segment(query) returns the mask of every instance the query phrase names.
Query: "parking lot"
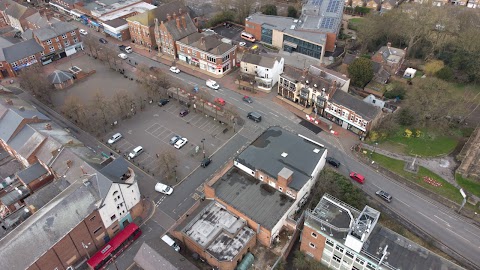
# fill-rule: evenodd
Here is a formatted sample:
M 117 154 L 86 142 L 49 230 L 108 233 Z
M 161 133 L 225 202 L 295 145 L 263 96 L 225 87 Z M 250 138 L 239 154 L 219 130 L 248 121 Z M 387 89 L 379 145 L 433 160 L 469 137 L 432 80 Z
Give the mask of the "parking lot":
M 232 25 L 231 27 L 227 27 L 223 25 L 217 27 L 212 29 L 213 30 L 218 34 L 224 37 L 232 40 L 237 43 L 241 42 L 245 42 L 246 43 L 246 47 L 250 47 L 255 43 L 242 39 L 240 35 L 244 28 L 233 24 Z
M 234 134 L 230 129 L 225 133 L 226 126 L 202 114 L 192 111 L 184 117 L 179 117 L 179 112 L 186 107 L 179 105 L 176 101 L 172 101 L 160 108 L 155 104 L 149 105 L 145 111 L 138 113 L 135 116 L 120 123 L 110 132 L 105 137 L 106 140 L 119 131 L 124 137 L 112 146 L 113 150 L 118 151 L 123 155 L 127 155 L 133 149 L 138 146 L 144 147 L 144 152 L 134 159 L 132 162 L 145 171 L 155 176 L 161 175 L 160 168 L 160 159 L 156 156 L 168 151 L 175 154 L 177 162 L 177 176 L 178 182 L 199 166 L 203 156 L 202 148 L 205 147 L 205 152 L 206 156 L 210 156 L 229 138 Z M 170 144 L 170 140 L 175 134 L 188 139 L 188 143 L 180 149 L 176 149 Z M 167 183 L 173 185 L 176 183 Z M 203 143 L 201 139 L 205 139 Z M 164 180 L 159 178 L 160 181 Z

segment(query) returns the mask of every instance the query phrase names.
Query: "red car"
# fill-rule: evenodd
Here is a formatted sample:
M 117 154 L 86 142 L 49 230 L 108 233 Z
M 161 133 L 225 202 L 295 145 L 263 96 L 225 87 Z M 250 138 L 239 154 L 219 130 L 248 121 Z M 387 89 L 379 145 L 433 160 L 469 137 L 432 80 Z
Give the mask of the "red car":
M 365 180 L 365 177 L 362 175 L 355 172 L 351 172 L 350 175 L 351 178 L 356 181 L 360 183 L 361 184 L 363 184 Z

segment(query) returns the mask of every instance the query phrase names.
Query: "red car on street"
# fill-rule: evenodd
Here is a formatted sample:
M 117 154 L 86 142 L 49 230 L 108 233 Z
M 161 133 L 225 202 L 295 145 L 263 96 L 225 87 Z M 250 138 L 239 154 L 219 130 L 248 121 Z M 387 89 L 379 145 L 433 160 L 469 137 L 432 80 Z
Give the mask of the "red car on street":
M 365 180 L 365 177 L 362 175 L 355 172 L 351 172 L 350 175 L 351 178 L 361 184 L 363 184 Z

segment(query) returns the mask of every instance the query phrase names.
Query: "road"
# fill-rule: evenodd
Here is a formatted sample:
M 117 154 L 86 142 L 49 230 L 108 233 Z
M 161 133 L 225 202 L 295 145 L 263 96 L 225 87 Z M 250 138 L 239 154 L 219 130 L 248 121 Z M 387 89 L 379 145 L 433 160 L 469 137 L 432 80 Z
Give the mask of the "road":
M 480 229 L 468 220 L 459 215 L 454 211 L 438 203 L 427 198 L 416 191 L 401 185 L 368 167 L 356 160 L 349 151 L 342 148 L 336 139 L 324 132 L 316 134 L 298 123 L 302 120 L 269 99 L 255 100 L 250 105 L 241 100 L 242 95 L 222 87 L 219 91 L 210 90 L 213 96 L 221 97 L 238 108 L 243 114 L 252 111 L 256 111 L 263 115 L 262 122 L 257 124 L 247 120 L 243 128 L 212 156 L 213 162 L 209 167 L 197 169 L 176 187 L 172 196 L 166 196 L 153 193 L 151 180 L 137 169 L 139 178 L 146 178 L 145 183 L 139 179 L 141 192 L 153 199 L 158 207 L 152 219 L 165 230 L 169 230 L 176 220 L 186 212 L 195 202 L 195 193 L 200 193 L 202 184 L 229 159 L 235 156 L 238 150 L 247 145 L 267 128 L 273 125 L 277 125 L 294 132 L 303 134 L 324 144 L 330 155 L 339 160 L 342 164 L 339 171 L 346 176 L 351 171 L 356 171 L 366 176 L 366 182 L 361 188 L 370 195 L 375 197 L 375 191 L 382 189 L 393 195 L 394 200 L 387 206 L 393 211 L 407 219 L 418 227 L 468 260 L 480 270 Z M 132 52 L 128 57 L 136 62 L 158 67 L 168 72 L 168 66 Z M 191 85 L 204 85 L 204 80 L 182 72 L 173 76 Z M 79 134 L 81 140 L 95 149 L 103 149 L 103 146 L 88 134 Z M 124 261 L 122 265 L 128 265 L 128 261 Z M 62 121 L 55 117 L 56 121 Z M 131 258 L 128 254 L 124 256 Z M 153 222 L 148 223 L 152 226 Z

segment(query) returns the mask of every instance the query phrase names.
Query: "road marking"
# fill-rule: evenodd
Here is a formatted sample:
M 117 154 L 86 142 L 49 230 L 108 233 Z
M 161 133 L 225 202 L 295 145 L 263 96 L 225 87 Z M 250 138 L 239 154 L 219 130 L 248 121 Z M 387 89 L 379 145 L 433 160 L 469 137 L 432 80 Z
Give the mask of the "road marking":
M 450 231 L 459 237 L 465 240 L 466 241 L 471 243 L 470 240 L 467 239 L 458 234 L 454 231 L 448 228 L 445 228 Z
M 244 105 L 253 109 L 253 106 L 246 104 L 244 104 Z
M 257 111 L 265 115 L 268 114 L 260 110 Z M 252 108 L 253 108 L 253 107 L 252 106 Z
M 235 98 L 231 97 L 233 98 L 229 98 L 231 99 L 239 102 L 239 100 Z
M 268 112 L 271 114 L 275 116 L 275 117 L 279 117 L 279 116 L 271 112 Z
M 395 200 L 399 201 L 407 206 L 411 208 L 411 206 L 401 200 L 400 200 L 396 198 Z
M 433 216 L 436 217 L 436 218 L 441 220 L 441 221 L 445 222 L 448 227 L 451 227 L 448 222 L 447 222 L 439 217 L 435 215 Z
M 417 212 L 420 214 L 433 222 L 437 223 L 436 222 L 436 221 L 431 218 L 420 212 Z
M 246 112 L 248 111 L 240 107 L 236 107 L 239 109 L 245 112 Z

